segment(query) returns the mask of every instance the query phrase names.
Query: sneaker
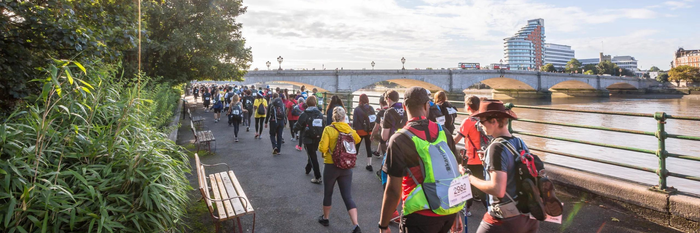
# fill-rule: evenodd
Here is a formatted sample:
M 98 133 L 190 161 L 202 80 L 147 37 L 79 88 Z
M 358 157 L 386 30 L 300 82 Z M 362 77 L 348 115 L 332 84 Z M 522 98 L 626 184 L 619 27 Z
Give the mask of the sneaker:
M 275 155 L 279 154 L 278 149 L 276 148 L 274 148 L 272 154 Z
M 325 226 L 329 226 L 329 219 L 325 219 L 323 215 L 322 215 L 318 217 L 318 221 L 321 225 Z
M 296 150 L 301 151 L 304 149 L 300 146 L 298 145 L 295 146 Z
M 467 213 L 468 218 L 469 217 L 473 216 L 472 215 L 472 214 L 469 210 Z
M 250 130 L 249 126 L 246 130 L 246 132 L 249 132 L 249 128 Z
M 529 195 L 527 199 L 528 201 L 527 206 L 530 211 L 530 214 L 536 219 L 541 221 L 545 219 L 544 206 L 543 202 L 541 197 L 540 199 L 540 192 L 539 190 L 532 180 L 528 179 L 523 179 L 522 184 L 523 190 L 526 195 Z
M 235 141 L 235 142 L 239 142 L 238 138 L 236 136 Z
M 284 144 L 285 142 L 283 138 L 281 143 Z
M 381 171 L 379 170 L 375 173 L 376 175 L 379 179 L 381 182 L 382 180 Z
M 254 138 L 256 138 L 256 139 L 260 136 L 258 135 L 260 134 L 256 133 Z
M 539 180 L 539 188 L 542 199 L 543 197 L 544 207 L 545 213 L 551 216 L 558 216 L 562 214 L 563 208 L 560 200 L 556 197 L 555 190 L 553 183 L 546 177 L 541 177 Z
M 318 179 L 316 178 L 312 178 L 311 181 L 311 183 L 317 184 L 321 184 L 322 182 L 322 181 L 319 177 Z
M 373 154 L 373 155 L 377 157 L 380 157 L 380 155 L 379 151 L 375 151 L 371 153 Z
M 366 170 L 371 171 L 373 171 L 373 167 L 371 165 L 367 165 L 366 168 Z
M 296 141 L 294 137 L 292 137 L 291 140 L 293 142 L 295 142 Z
M 353 229 L 352 233 L 360 233 L 362 232 L 359 226 L 360 225 L 355 225 L 354 229 Z

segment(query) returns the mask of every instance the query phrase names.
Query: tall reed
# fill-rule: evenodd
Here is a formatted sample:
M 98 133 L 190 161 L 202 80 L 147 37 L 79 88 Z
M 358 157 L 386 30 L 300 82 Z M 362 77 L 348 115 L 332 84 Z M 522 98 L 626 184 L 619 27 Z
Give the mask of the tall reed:
M 0 232 L 161 232 L 179 229 L 178 224 L 184 213 L 188 198 L 186 194 L 191 188 L 185 175 L 189 170 L 188 158 L 173 141 L 169 141 L 164 131 L 180 94 L 168 84 L 145 82 L 139 87 L 115 76 L 115 67 L 102 65 L 85 68 L 77 62 L 57 61 L 45 70 L 48 77 L 35 80 L 44 83 L 43 91 L 33 97 L 36 101 L 28 101 L 28 105 L 19 109 L 0 124 Z

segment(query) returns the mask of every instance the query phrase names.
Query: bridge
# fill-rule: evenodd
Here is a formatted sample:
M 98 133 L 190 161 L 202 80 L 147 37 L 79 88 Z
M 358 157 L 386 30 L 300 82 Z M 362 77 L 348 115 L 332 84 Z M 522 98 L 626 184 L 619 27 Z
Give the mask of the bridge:
M 389 81 L 406 87 L 415 86 L 421 86 L 434 91 L 440 90 L 450 93 L 460 93 L 464 90 L 476 84 L 481 83 L 488 85 L 498 93 L 513 97 L 540 97 L 555 93 L 563 93 L 576 96 L 585 95 L 607 95 L 610 91 L 629 90 L 643 90 L 655 84 L 655 80 L 646 80 L 633 77 L 605 76 L 527 71 L 495 70 L 273 70 L 269 71 L 250 71 L 244 76 L 244 80 L 236 84 L 247 85 L 276 82 L 297 85 L 304 85 L 308 88 L 316 88 L 320 91 L 336 93 L 351 93 L 368 86 L 383 81 Z

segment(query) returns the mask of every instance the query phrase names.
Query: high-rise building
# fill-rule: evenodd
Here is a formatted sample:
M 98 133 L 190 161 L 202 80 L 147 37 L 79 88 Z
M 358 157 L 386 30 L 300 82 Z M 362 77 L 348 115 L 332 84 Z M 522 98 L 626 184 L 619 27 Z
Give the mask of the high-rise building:
M 575 58 L 575 51 L 570 48 L 572 46 L 549 43 L 545 43 L 545 55 L 544 64 L 553 64 L 555 68 L 560 69 L 564 69 L 566 65 L 571 59 Z
M 504 38 L 504 49 L 505 63 L 509 64 L 511 70 L 518 70 L 539 69 L 544 64 L 545 56 L 545 36 L 544 19 L 538 19 L 528 20 L 528 25 L 521 28 L 513 37 Z
M 615 64 L 622 68 L 627 69 L 634 72 L 638 70 L 638 65 L 637 67 L 638 61 L 634 57 L 630 56 L 617 56 L 611 57 L 611 55 L 605 55 L 601 52 L 599 55 L 599 58 L 581 59 L 577 59 L 584 65 L 592 64 L 596 65 L 603 61 L 610 61 Z
M 679 48 L 676 52 L 674 58 L 674 59 L 671 63 L 671 67 L 674 68 L 683 65 L 688 65 L 694 67 L 700 67 L 700 50 L 684 50 L 683 48 Z

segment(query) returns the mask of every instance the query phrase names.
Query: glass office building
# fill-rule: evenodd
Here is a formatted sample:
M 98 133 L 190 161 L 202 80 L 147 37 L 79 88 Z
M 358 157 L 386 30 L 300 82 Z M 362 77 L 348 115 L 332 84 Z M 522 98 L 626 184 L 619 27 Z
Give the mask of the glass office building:
M 504 41 L 504 51 L 505 63 L 509 64 L 511 70 L 537 70 L 544 64 L 545 56 L 545 40 L 544 19 L 534 19 L 532 20 L 528 20 L 528 25 L 520 29 L 513 37 L 505 38 Z

